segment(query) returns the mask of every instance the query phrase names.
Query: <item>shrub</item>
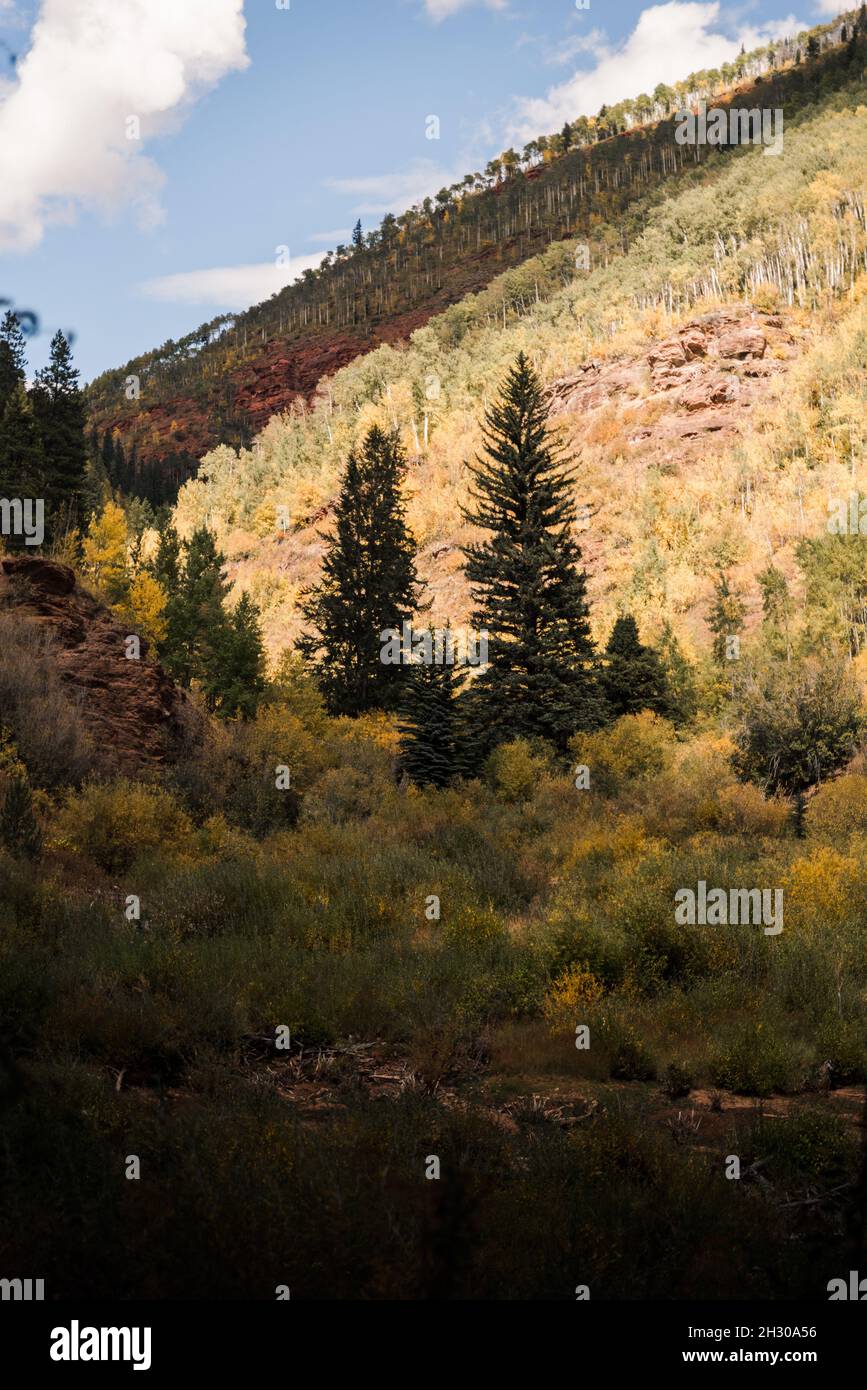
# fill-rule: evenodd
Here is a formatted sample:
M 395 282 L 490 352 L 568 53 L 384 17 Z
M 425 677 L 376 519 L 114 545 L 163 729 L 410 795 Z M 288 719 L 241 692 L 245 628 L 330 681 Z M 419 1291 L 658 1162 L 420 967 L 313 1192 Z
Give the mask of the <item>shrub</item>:
M 484 779 L 500 798 L 509 803 L 523 802 L 530 799 L 537 785 L 550 769 L 550 758 L 533 746 L 528 740 L 520 738 L 498 746 L 487 758 L 483 771 Z
M 670 722 L 649 711 L 623 716 L 609 728 L 595 733 L 575 735 L 569 745 L 570 754 L 577 763 L 589 767 L 591 789 L 608 796 L 616 795 L 619 789 L 630 781 L 648 777 L 661 772 L 669 762 L 676 743 L 675 729 Z
M 816 1051 L 821 1060 L 820 1065 L 830 1064 L 829 1079 L 832 1087 L 858 1083 L 867 1079 L 867 1041 L 862 1020 L 833 1018 L 819 1028 L 816 1039 Z
M 867 776 L 850 773 L 822 785 L 810 801 L 806 817 L 808 832 L 838 840 L 843 839 L 854 831 L 867 832 Z
M 610 1075 L 612 1079 L 636 1081 L 652 1081 L 656 1076 L 656 1065 L 644 1040 L 631 1031 L 626 1031 L 614 1041 L 610 1061 Z
M 792 1074 L 792 1063 L 781 1040 L 767 1025 L 755 1024 L 742 1028 L 730 1043 L 720 1048 L 711 1062 L 711 1078 L 714 1085 L 739 1093 L 766 1097 L 775 1091 L 791 1090 Z
M 553 1031 L 566 1027 L 574 1027 L 581 1010 L 597 1003 L 604 993 L 604 985 L 585 964 L 573 964 L 565 969 L 550 986 L 543 1002 L 543 1014 Z
M 828 659 L 799 666 L 772 667 L 745 680 L 738 696 L 735 767 L 740 775 L 762 786 L 767 792 L 780 791 L 790 795 L 806 789 L 843 767 L 854 755 L 863 726 L 859 692 L 850 670 L 840 661 Z
M 108 873 L 126 869 L 140 853 L 162 847 L 169 854 L 186 847 L 194 831 L 189 818 L 170 793 L 162 789 L 125 779 L 118 779 L 109 783 L 90 783 L 79 792 L 69 792 L 55 822 L 54 837 L 58 842 L 91 859 Z
M 791 811 L 786 803 L 777 799 L 766 799 L 758 788 L 750 784 L 737 784 L 721 788 L 717 800 L 716 826 L 723 834 L 778 838 L 786 835 L 791 823 Z
M 32 792 L 25 776 L 17 775 L 8 780 L 0 811 L 0 841 L 14 854 L 18 854 L 30 859 L 38 858 L 42 847 L 42 834 L 34 809 Z
M 686 1097 L 693 1088 L 694 1080 L 688 1068 L 673 1060 L 666 1068 L 663 1079 L 663 1091 L 669 1099 L 674 1100 Z
M 832 1184 L 851 1175 L 857 1150 L 855 1140 L 840 1117 L 829 1113 L 824 1107 L 812 1106 L 793 1114 L 759 1122 L 752 1139 L 756 1152 L 771 1160 L 767 1173 L 771 1180 L 778 1177 L 784 1181 L 796 1179 L 811 1183 Z
M 10 613 L 0 613 L 0 726 L 10 731 L 33 787 L 50 788 L 80 784 L 88 775 L 98 771 L 100 760 L 75 701 L 63 686 L 50 642 L 36 626 Z

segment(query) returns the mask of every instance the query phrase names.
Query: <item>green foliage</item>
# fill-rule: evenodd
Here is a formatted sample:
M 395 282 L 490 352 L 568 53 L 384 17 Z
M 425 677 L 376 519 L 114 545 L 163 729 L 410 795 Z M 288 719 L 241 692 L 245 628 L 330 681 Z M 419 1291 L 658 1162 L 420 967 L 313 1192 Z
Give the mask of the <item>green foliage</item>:
M 417 785 L 442 787 L 467 771 L 469 763 L 466 734 L 460 700 L 461 672 L 445 661 L 414 664 L 408 669 L 401 707 L 401 762 L 408 775 Z M 431 643 L 435 632 L 430 629 Z M 446 642 L 451 634 L 447 628 Z
M 792 1059 L 778 1033 L 770 1025 L 761 1024 L 742 1027 L 731 1040 L 719 1048 L 711 1063 L 711 1076 L 714 1084 L 739 1093 L 761 1096 L 766 1096 L 775 1091 L 783 1092 L 793 1089 L 794 1081 Z
M 734 736 L 737 747 L 734 763 L 740 775 L 759 784 L 768 793 L 779 791 L 791 796 L 833 775 L 853 757 L 863 729 L 860 695 L 851 673 L 843 662 L 830 656 L 821 662 L 778 666 L 747 675 L 738 688 Z
M 605 650 L 603 662 L 602 688 L 612 717 L 639 713 L 643 710 L 649 710 L 663 716 L 669 715 L 670 700 L 664 668 L 658 652 L 640 642 L 635 618 L 625 614 L 617 619 Z
M 318 680 L 331 713 L 358 714 L 375 708 L 393 708 L 403 684 L 403 668 L 381 661 L 383 632 L 400 630 L 411 617 L 422 591 L 415 570 L 415 547 L 405 523 L 405 505 L 399 491 L 407 464 L 397 439 L 374 427 L 369 431 L 360 454 L 350 453 L 336 507 L 335 525 L 323 562 L 321 580 L 302 595 L 301 612 L 314 631 L 300 640 L 298 650 L 316 666 Z
M 714 636 L 712 647 L 714 659 L 721 666 L 725 667 L 730 661 L 727 651 L 729 639 L 737 636 L 744 628 L 745 608 L 742 597 L 732 589 L 727 575 L 720 573 L 715 583 L 715 597 L 708 619 L 708 625 Z
M 163 846 L 171 846 L 178 852 L 183 853 L 186 839 L 191 835 L 192 826 L 185 812 L 167 791 L 125 779 L 118 779 L 113 782 L 87 784 L 81 791 L 68 793 L 56 821 L 55 832 L 59 842 L 92 861 L 105 871 L 111 873 L 127 869 L 139 854 Z
M 0 840 L 11 853 L 30 859 L 38 859 L 42 846 L 42 834 L 34 809 L 31 789 L 26 776 L 18 775 L 8 779 L 0 811 Z
M 243 593 L 231 613 L 227 608 L 228 584 L 223 575 L 225 560 L 218 550 L 211 532 L 205 527 L 198 527 L 183 548 L 173 525 L 165 525 L 162 530 L 151 573 L 167 596 L 163 618 L 164 635 L 158 646 L 164 664 L 180 683 L 201 689 L 208 710 L 222 718 L 253 718 L 265 688 L 265 655 L 258 610 L 248 594 Z
M 867 537 L 857 534 L 832 534 L 800 541 L 796 549 L 798 561 L 805 575 L 808 624 L 808 640 L 826 642 L 835 640 L 846 647 L 854 658 L 863 647 L 867 633 Z
M 489 664 L 473 684 L 468 704 L 473 732 L 483 747 L 519 737 L 544 737 L 563 750 L 574 731 L 599 724 L 604 711 L 589 624 L 585 574 L 578 569 L 582 554 L 571 533 L 576 521 L 571 472 L 558 460 L 548 441 L 547 412 L 539 379 L 522 353 L 504 382 L 502 399 L 486 412 L 486 457 L 469 468 L 475 485 L 474 508 L 466 517 L 490 537 L 465 549 L 466 571 L 474 596 L 473 624 L 488 635 Z
M 488 757 L 483 769 L 485 779 L 495 792 L 507 802 L 516 803 L 526 801 L 531 797 L 541 777 L 551 771 L 551 758 L 549 752 L 525 739 L 517 739 L 498 745 Z
M 592 733 L 576 735 L 569 743 L 570 756 L 581 766 L 586 766 L 590 773 L 590 788 L 605 795 L 615 795 L 632 780 L 649 777 L 662 771 L 670 760 L 676 741 L 674 729 L 668 721 L 646 709 L 640 714 L 623 716 L 609 728 Z
M 36 373 L 31 395 L 36 427 L 40 435 L 46 470 L 46 500 L 53 538 L 58 539 L 79 525 L 82 519 L 82 501 L 87 453 L 85 434 L 85 407 L 77 369 L 73 365 L 70 344 L 59 329 L 51 340 L 49 364 Z
M 257 608 L 245 592 L 231 614 L 220 613 L 219 620 L 207 633 L 203 647 L 201 685 L 207 708 L 212 712 L 224 718 L 238 717 L 251 718 L 255 713 L 266 683 L 264 674 L 265 656 Z

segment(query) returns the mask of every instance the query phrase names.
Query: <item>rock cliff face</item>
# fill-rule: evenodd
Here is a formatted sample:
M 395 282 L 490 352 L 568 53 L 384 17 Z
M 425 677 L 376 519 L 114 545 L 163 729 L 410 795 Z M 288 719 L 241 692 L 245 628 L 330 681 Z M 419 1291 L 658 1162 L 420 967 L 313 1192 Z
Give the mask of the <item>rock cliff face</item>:
M 79 585 L 70 567 L 27 555 L 0 557 L 0 611 L 11 612 L 24 624 L 36 624 L 47 636 L 64 686 L 80 709 L 85 725 L 108 766 L 123 774 L 136 775 L 172 760 L 181 735 L 198 721 L 190 702 L 149 651 L 147 642 L 142 638 L 140 660 L 127 658 L 127 630 L 101 602 Z
M 576 374 L 557 380 L 549 387 L 550 415 L 585 415 L 619 397 L 641 396 L 646 404 L 657 404 L 659 411 L 653 432 L 663 442 L 683 441 L 718 432 L 730 435 L 738 432 L 746 414 L 766 391 L 768 381 L 786 371 L 795 341 L 779 316 L 761 313 L 745 305 L 733 305 L 687 322 L 674 335 L 658 343 L 641 358 L 585 363 Z

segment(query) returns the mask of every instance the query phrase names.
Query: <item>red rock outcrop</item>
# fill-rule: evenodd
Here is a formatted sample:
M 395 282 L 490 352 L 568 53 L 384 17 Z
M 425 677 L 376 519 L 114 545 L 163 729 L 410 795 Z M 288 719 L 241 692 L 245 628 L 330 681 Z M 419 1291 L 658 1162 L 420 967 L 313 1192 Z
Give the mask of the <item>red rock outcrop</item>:
M 754 405 L 767 380 L 785 371 L 793 340 L 779 315 L 763 314 L 747 305 L 735 305 L 700 316 L 682 325 L 676 333 L 652 346 L 643 354 L 600 362 L 595 359 L 577 366 L 573 373 L 554 382 L 548 389 L 549 414 L 554 417 L 561 415 L 590 416 L 595 409 L 633 397 L 667 406 L 654 423 L 652 432 L 659 441 L 689 439 L 705 434 L 738 432 L 743 415 Z M 649 432 L 638 427 L 634 433 L 637 441 Z M 769 347 L 777 350 L 772 358 L 765 358 Z
M 127 657 L 127 639 L 130 634 L 105 605 L 77 583 L 74 572 L 66 566 L 34 556 L 14 555 L 0 558 L 0 611 L 11 612 L 24 623 L 39 625 L 49 639 L 63 684 L 78 704 L 87 729 L 108 765 L 118 772 L 132 776 L 172 760 L 180 736 L 199 720 L 189 701 L 149 651 L 146 639 L 141 639 L 140 660 Z

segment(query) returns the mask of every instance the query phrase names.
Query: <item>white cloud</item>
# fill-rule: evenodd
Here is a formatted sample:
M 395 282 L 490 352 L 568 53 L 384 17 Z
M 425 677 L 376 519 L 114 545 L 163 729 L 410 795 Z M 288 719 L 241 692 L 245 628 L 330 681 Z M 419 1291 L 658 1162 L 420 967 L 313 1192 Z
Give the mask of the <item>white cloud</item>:
M 351 230 L 347 228 L 341 228 L 337 230 L 316 232 L 309 234 L 307 240 L 316 244 L 325 245 L 330 248 L 334 248 L 338 245 L 347 243 L 351 236 Z
M 500 11 L 505 10 L 508 5 L 508 0 L 424 0 L 425 10 L 429 17 L 438 22 L 474 4 L 483 3 L 488 9 Z
M 652 91 L 658 83 L 673 83 L 698 70 L 717 67 L 738 55 L 742 42 L 749 49 L 807 27 L 793 16 L 758 27 L 745 27 L 731 37 L 718 26 L 720 7 L 718 0 L 702 4 L 671 0 L 643 10 L 632 33 L 620 43 L 612 46 L 603 33 L 596 31 L 588 37 L 588 49 L 595 61 L 592 66 L 577 70 L 568 80 L 552 87 L 542 98 L 518 98 L 507 135 L 510 143 L 523 143 L 543 133 L 548 133 L 580 115 L 594 115 L 601 106 Z
M 0 250 L 24 250 L 37 246 L 50 223 L 73 221 L 79 207 L 109 212 L 132 205 L 145 227 L 161 220 L 159 194 L 164 178 L 157 165 L 141 151 L 148 137 L 175 127 L 190 101 L 229 72 L 247 66 L 242 0 L 61 0 L 43 0 L 28 52 L 18 63 L 16 84 L 0 92 Z M 127 117 L 139 117 L 142 140 L 127 139 Z
M 846 9 L 851 7 L 846 5 L 843 0 L 816 0 L 814 7 L 817 13 L 828 17 L 833 18 L 844 12 Z
M 168 303 L 203 305 L 225 311 L 245 309 L 266 299 L 301 276 L 305 270 L 317 268 L 323 259 L 323 252 L 306 257 L 297 257 L 283 264 L 268 262 L 181 272 L 143 282 L 138 288 L 146 297 Z
M 448 186 L 469 171 L 466 165 L 457 170 L 449 170 L 428 159 L 417 159 L 405 170 L 386 174 L 327 180 L 327 186 L 354 199 L 353 209 L 356 213 L 381 216 L 388 212 L 400 212 L 427 196 L 431 196 L 444 186 Z

